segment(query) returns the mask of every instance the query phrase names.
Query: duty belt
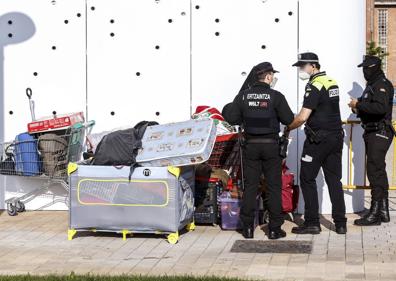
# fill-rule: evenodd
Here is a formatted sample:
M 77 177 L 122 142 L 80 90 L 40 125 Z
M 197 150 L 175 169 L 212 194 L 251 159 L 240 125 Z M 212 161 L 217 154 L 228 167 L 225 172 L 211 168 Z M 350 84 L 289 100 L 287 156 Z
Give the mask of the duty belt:
M 368 133 L 373 132 L 382 131 L 380 130 L 390 129 L 391 132 L 395 135 L 396 135 L 396 133 L 391 121 L 389 120 L 382 120 L 384 121 L 376 122 L 371 122 L 364 124 L 362 124 L 363 129 Z
M 279 142 L 279 140 L 278 139 L 270 138 L 252 138 L 250 139 L 246 139 L 246 143 L 249 144 L 278 144 Z

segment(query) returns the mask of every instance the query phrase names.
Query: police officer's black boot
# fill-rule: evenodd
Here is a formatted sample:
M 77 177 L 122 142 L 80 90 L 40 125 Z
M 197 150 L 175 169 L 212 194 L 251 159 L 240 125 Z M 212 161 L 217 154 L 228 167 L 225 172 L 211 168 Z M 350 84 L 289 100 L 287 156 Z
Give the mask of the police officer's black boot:
M 245 239 L 253 239 L 254 237 L 254 227 L 252 226 L 247 226 L 249 227 L 244 226 L 243 229 L 242 234 Z
M 320 225 L 311 225 L 313 226 L 307 225 L 303 225 L 301 226 L 293 227 L 291 231 L 292 233 L 297 234 L 310 234 L 315 235 L 320 234 L 321 230 L 321 229 Z
M 387 198 L 383 198 L 385 199 L 382 199 L 381 204 L 380 214 L 381 222 L 390 222 L 389 207 L 389 202 Z
M 347 233 L 347 226 L 345 225 L 336 225 L 335 228 L 336 233 L 339 234 L 343 235 Z
M 380 225 L 381 223 L 381 208 L 382 202 L 380 201 L 373 201 L 372 199 L 370 210 L 366 215 L 361 218 L 354 221 L 354 224 L 359 226 L 363 226 Z
M 286 232 L 280 228 L 277 229 L 269 230 L 268 237 L 269 239 L 274 240 L 281 238 L 287 237 L 286 236 Z

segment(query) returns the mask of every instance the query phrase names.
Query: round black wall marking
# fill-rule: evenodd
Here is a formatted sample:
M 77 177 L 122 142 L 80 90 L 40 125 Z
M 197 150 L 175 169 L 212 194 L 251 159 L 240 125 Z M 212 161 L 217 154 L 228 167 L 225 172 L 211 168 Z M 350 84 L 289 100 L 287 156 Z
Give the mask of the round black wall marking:
M 197 5 L 196 4 L 195 9 L 200 9 L 200 7 L 201 6 Z
M 10 115 L 13 115 L 13 111 L 11 109 L 9 112 Z
M 112 25 L 114 23 L 114 19 L 111 19 L 110 22 Z
M 181 12 L 181 15 L 184 16 L 187 14 L 185 12 Z
M 155 115 L 158 116 L 160 115 L 160 112 L 156 112 Z
M 52 110 L 52 114 L 55 115 L 58 113 L 54 110 L 53 112 Z
M 68 20 L 64 20 L 64 23 L 67 24 L 70 22 Z
M 56 50 L 56 46 L 52 46 L 52 50 Z
M 168 23 L 172 23 L 174 21 L 172 19 L 168 19 Z
M 81 13 L 77 13 L 77 17 L 81 17 Z
M 278 23 L 280 21 L 279 18 L 275 18 L 275 22 Z
M 262 49 L 266 49 L 266 45 L 262 45 L 261 47 Z
M 215 36 L 219 36 L 221 34 L 219 32 L 215 32 Z
M 160 49 L 160 47 L 161 46 L 157 45 L 156 44 L 155 49 L 159 50 L 157 49 Z
M 241 74 L 242 76 L 246 76 L 246 72 L 242 72 Z
M 109 113 L 113 116 L 116 114 L 114 113 L 116 112 L 112 111 Z
M 11 34 L 10 32 L 8 35 L 9 38 L 12 38 L 13 36 L 12 32 Z
M 34 76 L 38 76 L 38 73 L 36 72 L 33 73 Z
M 12 25 L 13 21 L 12 23 L 12 20 L 9 20 L 8 23 L 10 25 Z
M 136 72 L 136 76 L 140 76 L 142 74 L 140 72 Z
M 95 9 L 94 5 L 93 7 L 92 5 L 91 10 L 94 11 Z
M 114 33 L 110 33 L 110 36 L 113 37 L 116 35 Z
M 292 16 L 293 14 L 292 10 L 291 12 L 290 10 L 288 13 L 289 16 Z
M 215 20 L 216 23 L 219 23 L 220 21 L 217 17 Z

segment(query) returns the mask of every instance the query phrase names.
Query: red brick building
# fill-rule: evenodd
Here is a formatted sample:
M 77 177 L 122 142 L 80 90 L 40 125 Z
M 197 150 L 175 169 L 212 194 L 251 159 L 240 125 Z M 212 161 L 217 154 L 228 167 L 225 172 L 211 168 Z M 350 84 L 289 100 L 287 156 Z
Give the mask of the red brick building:
M 386 72 L 387 76 L 396 88 L 396 0 L 367 0 L 366 23 L 366 41 L 374 41 L 386 51 L 389 55 L 384 62 L 384 71 Z

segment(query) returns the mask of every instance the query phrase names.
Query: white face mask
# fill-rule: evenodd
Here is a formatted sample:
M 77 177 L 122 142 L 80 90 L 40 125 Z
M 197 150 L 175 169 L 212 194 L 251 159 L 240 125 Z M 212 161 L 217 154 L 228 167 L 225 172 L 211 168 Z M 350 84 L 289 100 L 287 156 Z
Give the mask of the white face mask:
M 273 77 L 273 79 L 270 85 L 271 88 L 274 88 L 278 80 L 278 78 L 277 77 Z
M 302 80 L 308 80 L 310 78 L 310 74 L 306 73 L 308 72 L 303 71 L 299 71 L 299 78 Z

